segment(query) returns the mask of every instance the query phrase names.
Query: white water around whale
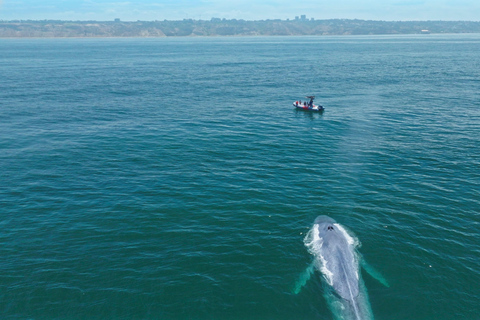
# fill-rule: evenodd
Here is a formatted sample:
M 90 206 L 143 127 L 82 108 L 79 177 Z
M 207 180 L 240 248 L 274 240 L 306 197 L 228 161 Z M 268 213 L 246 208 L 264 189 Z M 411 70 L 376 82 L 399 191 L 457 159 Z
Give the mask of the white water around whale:
M 323 254 L 322 255 L 323 238 L 320 237 L 317 223 L 308 232 L 304 239 L 304 243 L 308 250 L 315 258 L 314 262 L 325 278 L 325 279 L 329 285 L 333 284 L 334 271 L 327 268 L 328 262 Z M 361 246 L 360 240 L 354 236 L 349 233 L 342 225 L 336 223 L 334 224 L 343 235 L 346 239 L 348 244 L 353 247 L 354 250 Z M 358 267 L 355 272 L 357 279 L 359 279 Z
M 323 294 L 328 306 L 332 313 L 335 319 L 342 320 L 354 319 L 357 320 L 366 320 L 373 319 L 373 315 L 368 297 L 368 294 L 364 283 L 360 275 L 358 263 L 360 256 L 356 249 L 361 246 L 360 240 L 354 236 L 352 232 L 348 232 L 346 228 L 338 223 L 333 224 L 345 239 L 347 246 L 351 246 L 354 253 L 353 259 L 351 267 L 355 268 L 354 273 L 358 282 L 358 294 L 352 297 L 351 301 L 344 299 L 338 295 L 333 287 L 335 277 L 338 282 L 338 273 L 342 270 L 333 270 L 328 268 L 329 260 L 335 257 L 331 256 L 327 256 L 323 251 L 324 240 L 320 235 L 319 224 L 314 224 L 307 234 L 304 239 L 304 243 L 308 250 L 314 257 L 312 264 L 302 274 L 296 283 L 294 293 L 298 293 L 308 280 L 313 272 L 315 267 L 321 272 L 325 281 L 323 288 Z
M 333 285 L 333 272 L 326 267 L 327 261 L 323 255 L 322 255 L 321 251 L 323 244 L 323 239 L 319 235 L 318 225 L 316 223 L 312 228 L 307 234 L 304 240 L 305 245 L 308 249 L 309 252 L 317 258 L 314 262 L 319 270 L 321 270 L 322 274 L 324 275 L 325 279 L 329 285 Z

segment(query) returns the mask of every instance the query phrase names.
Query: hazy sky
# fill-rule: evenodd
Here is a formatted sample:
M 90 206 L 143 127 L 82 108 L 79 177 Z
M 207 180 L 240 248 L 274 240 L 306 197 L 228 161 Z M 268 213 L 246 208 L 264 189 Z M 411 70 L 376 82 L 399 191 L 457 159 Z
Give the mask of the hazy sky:
M 340 18 L 353 19 L 381 20 L 463 20 L 480 21 L 480 0 L 146 0 L 140 1 L 86 0 L 0 0 L 0 20 L 28 19 L 39 20 L 48 19 L 71 20 L 112 20 L 117 17 L 125 21 L 148 20 L 180 20 L 186 18 L 208 20 L 213 17 L 232 19 L 258 20 L 269 19 L 292 19 L 305 13 L 308 18 L 323 19 Z

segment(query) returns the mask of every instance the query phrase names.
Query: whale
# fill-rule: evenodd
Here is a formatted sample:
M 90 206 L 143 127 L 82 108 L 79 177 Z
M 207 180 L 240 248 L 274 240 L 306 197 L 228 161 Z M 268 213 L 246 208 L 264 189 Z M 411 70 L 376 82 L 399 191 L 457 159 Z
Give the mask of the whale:
M 335 319 L 340 320 L 370 320 L 374 319 L 368 297 L 368 294 L 359 267 L 363 267 L 365 271 L 386 286 L 390 287 L 385 278 L 371 266 L 366 263 L 357 249 L 360 247 L 360 241 L 343 226 L 330 217 L 323 215 L 316 218 L 312 227 L 304 238 L 304 244 L 313 257 L 312 262 L 298 280 L 293 291 L 297 295 L 316 270 L 321 273 L 325 299 Z

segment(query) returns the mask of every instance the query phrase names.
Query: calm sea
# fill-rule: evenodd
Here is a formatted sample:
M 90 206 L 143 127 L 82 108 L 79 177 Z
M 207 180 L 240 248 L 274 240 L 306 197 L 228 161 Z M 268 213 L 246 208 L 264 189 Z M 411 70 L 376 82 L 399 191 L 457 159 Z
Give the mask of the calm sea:
M 361 254 L 391 285 L 387 288 L 364 272 L 363 276 L 375 319 L 480 319 L 480 35 L 421 35 L 413 36 L 191 38 L 157 39 L 0 39 L 0 319 L 333 319 L 324 298 L 319 274 L 314 275 L 299 294 L 291 293 L 296 280 L 313 259 L 302 242 L 317 215 L 327 214 L 351 230 L 362 243 Z M 292 102 L 313 94 L 326 109 L 322 115 L 295 111 Z

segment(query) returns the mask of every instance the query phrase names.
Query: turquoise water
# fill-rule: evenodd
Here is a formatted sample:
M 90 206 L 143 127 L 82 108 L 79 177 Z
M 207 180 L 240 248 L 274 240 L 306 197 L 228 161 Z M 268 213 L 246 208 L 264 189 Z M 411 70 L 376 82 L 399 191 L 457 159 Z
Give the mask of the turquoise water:
M 480 309 L 480 59 L 480 35 L 426 35 L 418 36 L 141 39 L 58 39 L 0 40 L 0 314 L 2 319 L 333 319 L 323 296 L 319 274 L 314 275 L 299 294 L 292 293 L 296 281 L 312 260 L 302 241 L 317 215 L 326 214 L 353 231 L 362 244 L 361 254 L 391 285 L 387 288 L 364 272 L 363 276 L 375 319 L 479 319 Z M 326 110 L 322 115 L 296 111 L 291 103 L 313 93 Z

